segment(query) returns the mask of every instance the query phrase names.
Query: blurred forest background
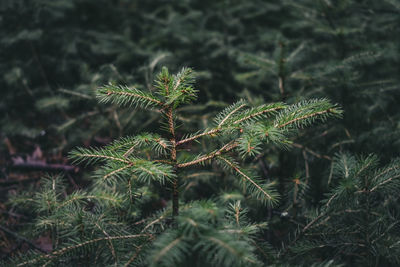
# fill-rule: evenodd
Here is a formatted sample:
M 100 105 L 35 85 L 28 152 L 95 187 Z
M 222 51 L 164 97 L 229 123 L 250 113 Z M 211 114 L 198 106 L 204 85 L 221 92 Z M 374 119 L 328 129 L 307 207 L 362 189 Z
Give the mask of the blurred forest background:
M 66 195 L 76 190 L 85 190 L 91 183 L 89 168 L 73 166 L 67 158 L 68 152 L 77 146 L 104 146 L 116 138 L 145 131 L 158 131 L 158 114 L 139 112 L 98 103 L 94 95 L 95 89 L 109 83 L 135 86 L 140 89 L 153 90 L 155 75 L 166 65 L 173 74 L 185 65 L 194 69 L 199 96 L 195 104 L 182 108 L 181 129 L 188 130 L 208 127 L 206 121 L 217 111 L 242 98 L 253 104 L 281 101 L 292 104 L 311 98 L 325 98 L 340 105 L 344 112 L 344 117 L 302 131 L 292 141 L 290 148 L 284 150 L 270 145 L 252 161 L 246 162 L 263 176 L 276 181 L 281 198 L 278 206 L 267 209 L 248 202 L 250 221 L 264 221 L 269 225 L 262 237 L 269 243 L 268 254 L 262 262 L 266 264 L 310 265 L 316 263 L 379 266 L 396 266 L 400 265 L 399 185 L 397 160 L 400 149 L 400 1 L 396 0 L 219 0 L 146 1 L 134 0 L 0 0 L 0 259 L 6 260 L 35 246 L 47 252 L 53 250 L 46 236 L 24 231 L 25 227 L 37 218 L 29 211 L 20 210 L 13 200 L 17 196 L 37 192 L 45 173 L 65 173 Z M 319 222 L 310 236 L 303 235 L 309 222 L 327 213 L 319 212 L 331 205 L 330 198 L 347 193 L 330 214 L 341 218 Z M 359 194 L 357 184 L 361 176 L 385 187 L 368 201 Z M 221 189 L 213 186 L 212 180 L 206 178 L 192 194 L 210 197 L 220 194 Z M 153 197 L 148 205 L 148 213 L 162 208 L 161 200 Z M 368 202 L 368 215 L 358 214 L 356 210 Z M 390 176 L 380 181 L 377 174 L 393 171 Z M 370 171 L 368 175 L 362 172 L 364 167 Z M 377 192 L 372 185 L 368 192 Z M 364 237 L 369 231 L 373 237 Z

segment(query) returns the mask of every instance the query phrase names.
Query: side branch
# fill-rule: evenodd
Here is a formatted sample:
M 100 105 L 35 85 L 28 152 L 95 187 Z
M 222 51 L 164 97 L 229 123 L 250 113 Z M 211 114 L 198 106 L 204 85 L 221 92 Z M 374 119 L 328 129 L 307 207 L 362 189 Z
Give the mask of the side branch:
M 113 95 L 124 96 L 139 98 L 151 102 L 160 106 L 164 106 L 164 103 L 160 101 L 147 96 L 142 95 L 129 92 L 118 92 L 109 90 L 106 92 L 107 96 Z
M 111 160 L 118 161 L 128 164 L 132 163 L 131 161 L 124 159 L 123 159 L 116 157 L 106 155 L 88 154 L 75 154 L 74 156 L 85 158 L 98 158 L 107 159 Z
M 235 109 L 230 112 L 218 125 L 218 127 L 221 127 L 225 122 L 226 121 L 235 113 L 242 108 L 246 106 L 246 104 L 243 104 L 241 105 Z
M 269 199 L 271 200 L 273 199 L 271 195 L 265 191 L 262 187 L 255 182 L 248 176 L 236 166 L 233 163 L 226 159 L 222 157 L 219 158 L 226 162 L 229 166 L 243 177 L 251 183 L 259 190 Z
M 60 205 L 58 206 L 58 210 L 59 209 L 66 206 L 75 201 L 82 199 L 97 199 L 106 200 L 112 202 L 118 202 L 118 200 L 114 198 L 106 196 L 94 195 L 85 195 L 81 196 L 77 195 L 79 196 L 74 196 L 70 199 L 69 199 Z
M 18 264 L 17 266 L 24 266 L 29 264 L 29 265 L 44 259 L 51 259 L 64 254 L 71 250 L 78 249 L 85 246 L 95 243 L 99 242 L 104 241 L 131 239 L 143 237 L 150 237 L 151 239 L 152 235 L 150 234 L 137 234 L 135 235 L 113 236 L 109 236 L 90 240 L 74 245 L 62 248 L 62 249 L 52 252 L 49 254 L 43 255 L 37 258 Z
M 245 106 L 245 104 L 243 104 L 238 107 L 232 111 L 221 121 L 217 127 L 213 129 L 203 133 L 198 134 L 194 136 L 181 140 L 176 143 L 177 146 L 182 144 L 188 142 L 195 140 L 201 137 L 216 134 L 220 132 L 224 127 L 223 125 L 232 115 Z M 236 126 L 240 123 L 247 120 L 254 118 L 266 113 L 276 111 L 281 109 L 284 107 L 274 107 L 276 108 L 272 108 L 265 110 L 260 111 L 249 115 L 235 121 L 233 121 L 231 125 Z
M 149 106 L 154 106 L 165 107 L 165 103 L 155 97 L 150 93 L 144 92 L 137 89 L 133 87 L 121 86 L 115 86 L 111 84 L 110 85 L 102 87 L 98 90 L 97 95 L 101 102 L 108 103 L 112 103 L 122 105 L 128 104 L 132 105 L 140 106 L 145 108 Z
M 275 125 L 276 128 L 282 128 L 294 123 L 298 122 L 299 121 L 313 117 L 324 114 L 329 113 L 333 112 L 332 111 L 331 109 L 329 109 L 322 111 L 313 113 L 311 114 L 305 115 L 301 117 L 293 119 L 287 122 L 280 125 Z
M 232 123 L 233 125 L 238 124 L 242 122 L 256 117 L 266 113 L 276 111 L 282 109 L 282 107 L 275 107 L 277 108 L 273 108 L 265 110 L 260 111 L 256 113 L 252 114 L 240 119 L 235 121 Z
M 181 140 L 176 143 L 177 146 L 182 144 L 188 142 L 195 140 L 203 136 L 212 135 L 217 133 L 221 130 L 217 128 L 194 136 Z
M 377 188 L 395 179 L 400 177 L 400 175 L 395 175 L 397 176 L 394 176 L 388 179 L 381 182 L 373 187 L 370 191 L 371 192 L 375 191 Z
M 118 169 L 114 170 L 107 174 L 103 176 L 104 181 L 105 180 L 114 175 L 117 173 L 124 171 L 126 169 L 133 167 L 134 165 L 133 163 L 129 163 L 129 164 Z
M 237 147 L 240 144 L 235 141 L 228 143 L 218 150 L 210 154 L 199 158 L 195 160 L 189 162 L 183 163 L 177 165 L 178 168 L 182 168 L 197 164 L 201 163 L 203 162 L 214 158 Z

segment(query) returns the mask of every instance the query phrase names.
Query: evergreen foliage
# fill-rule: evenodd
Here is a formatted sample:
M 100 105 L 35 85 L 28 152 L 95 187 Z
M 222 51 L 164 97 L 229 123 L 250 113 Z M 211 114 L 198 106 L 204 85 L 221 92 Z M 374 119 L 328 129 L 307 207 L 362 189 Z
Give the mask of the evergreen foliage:
M 235 79 L 255 95 L 257 91 L 268 99 L 275 101 L 285 99 L 289 104 L 313 97 L 325 97 L 341 105 L 346 112 L 343 120 L 337 122 L 324 124 L 318 131 L 310 130 L 293 140 L 295 149 L 289 156 L 280 152 L 272 151 L 278 154 L 277 171 L 282 181 L 281 192 L 289 193 L 285 205 L 296 214 L 299 207 L 305 206 L 312 208 L 322 199 L 324 194 L 330 190 L 330 183 L 333 173 L 332 155 L 349 151 L 355 155 L 375 153 L 386 163 L 399 156 L 398 141 L 400 136 L 398 130 L 399 113 L 396 107 L 399 100 L 398 45 L 394 45 L 399 36 L 398 1 L 283 1 L 280 6 L 285 15 L 276 33 L 259 34 L 254 40 L 238 48 L 235 56 L 240 67 L 235 74 Z M 307 195 L 302 201 L 293 201 L 289 195 L 298 197 L 299 193 Z M 265 38 L 275 36 L 273 41 L 265 42 Z M 266 165 L 271 165 L 277 161 L 269 159 Z M 305 189 L 299 191 L 298 185 Z M 299 183 L 293 183 L 298 177 Z
M 400 184 L 400 161 L 396 159 L 380 168 L 378 157 L 374 155 L 358 158 L 348 154 L 337 154 L 334 160 L 333 175 L 329 191 L 322 202 L 321 208 L 314 210 L 308 210 L 298 218 L 303 226 L 298 229 L 283 252 L 282 257 L 287 257 L 295 263 L 301 263 L 305 265 L 309 265 L 315 262 L 317 258 L 321 257 L 325 259 L 328 257 L 338 262 L 343 262 L 348 265 L 361 266 L 399 266 L 399 243 L 400 237 L 398 200 Z
M 256 244 L 255 236 L 267 225 L 251 223 L 246 216 L 247 211 L 241 207 L 240 201 L 229 204 L 226 211 L 214 201 L 196 201 L 185 204 L 180 201 L 179 193 L 185 182 L 183 178 L 187 169 L 216 162 L 229 173 L 233 173 L 244 195 L 269 206 L 276 206 L 279 196 L 274 187 L 274 181 L 259 177 L 253 170 L 240 166 L 239 160 L 258 155 L 263 144 L 270 142 L 290 144 L 290 135 L 302 128 L 331 117 L 341 117 L 342 110 L 325 99 L 305 101 L 289 106 L 283 103 L 264 104 L 253 107 L 243 99 L 219 113 L 214 120 L 214 126 L 178 139 L 176 123 L 177 108 L 195 98 L 196 91 L 193 87 L 193 72 L 185 67 L 176 75 L 170 75 L 167 69 L 163 68 L 156 81 L 157 90 L 155 94 L 147 93 L 134 88 L 109 85 L 100 88 L 97 93 L 99 100 L 146 109 L 157 109 L 165 124 L 163 137 L 158 134 L 143 133 L 133 137 L 123 137 L 102 148 L 77 148 L 69 155 L 76 163 L 101 164 L 95 173 L 93 187 L 88 191 L 78 191 L 66 196 L 62 195 L 62 184 L 59 178 L 54 177 L 47 180 L 42 191 L 29 198 L 39 215 L 34 225 L 39 232 L 50 230 L 54 249 L 46 255 L 30 255 L 26 258 L 17 260 L 19 266 L 41 264 L 52 265 L 79 263 L 83 260 L 97 265 L 124 264 L 147 264 L 157 266 L 185 266 L 194 260 L 199 267 L 206 263 L 215 266 L 260 266 L 261 262 L 255 250 L 267 253 Z M 157 190 L 167 187 L 170 191 L 170 204 L 159 214 L 144 217 L 141 201 L 135 204 L 134 195 L 141 194 L 158 198 Z M 215 150 L 196 154 L 197 149 L 193 142 L 203 138 L 217 145 Z M 183 152 L 183 146 L 192 145 L 188 152 Z M 269 132 L 274 132 L 271 140 Z
M 226 264 L 288 266 L 398 266 L 397 168 L 399 153 L 399 74 L 400 0 L 268 0 L 184 1 L 96 0 L 2 0 L 0 5 L 0 137 L 6 145 L 0 146 L 0 262 L 4 256 L 11 267 L 24 262 L 28 265 L 161 265 L 222 265 Z M 83 143 L 85 147 L 74 150 L 71 156 L 76 162 L 94 166 L 81 169 L 79 175 L 51 176 L 37 180 L 39 173 L 11 169 L 15 161 L 30 158 L 33 148 L 40 147 L 48 162 L 67 163 L 66 152 Z M 46 251 L 35 250 L 11 263 L 6 258 L 26 251 L 27 243 L 30 247 L 51 236 L 51 247 Z M 241 205 L 245 213 L 239 226 L 231 212 Z M 328 120 L 341 114 L 327 99 L 339 104 L 345 112 L 342 120 Z M 168 106 L 173 108 L 174 144 L 168 117 Z M 193 86 L 193 74 L 197 77 L 198 93 Z M 178 72 L 181 65 L 193 66 L 196 71 L 185 68 Z M 30 177 L 27 182 L 16 180 L 19 176 Z M 172 194 L 176 188 L 179 193 L 174 202 Z M 176 161 L 170 157 L 176 147 Z M 178 216 L 173 203 L 181 208 Z M 173 76 L 162 65 L 177 73 Z

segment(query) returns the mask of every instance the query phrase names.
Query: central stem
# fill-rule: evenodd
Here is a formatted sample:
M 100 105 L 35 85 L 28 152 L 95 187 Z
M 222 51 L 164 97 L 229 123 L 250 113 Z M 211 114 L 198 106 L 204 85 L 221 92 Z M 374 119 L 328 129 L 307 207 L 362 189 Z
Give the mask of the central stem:
M 172 145 L 171 152 L 171 159 L 174 165 L 175 173 L 177 169 L 177 163 L 176 146 L 176 142 L 174 126 L 173 115 L 173 111 L 172 107 L 169 107 L 167 113 L 168 122 L 170 135 L 171 135 L 170 141 Z M 172 194 L 173 214 L 172 212 L 173 217 L 174 217 L 178 216 L 179 212 L 179 199 L 178 182 L 178 177 L 177 175 L 173 182 L 172 189 Z

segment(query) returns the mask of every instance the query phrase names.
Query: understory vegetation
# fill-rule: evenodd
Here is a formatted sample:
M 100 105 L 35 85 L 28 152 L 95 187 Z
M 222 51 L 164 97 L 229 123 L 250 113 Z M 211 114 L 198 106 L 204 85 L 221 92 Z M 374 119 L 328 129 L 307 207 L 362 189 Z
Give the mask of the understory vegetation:
M 97 0 L 6 0 L 0 3 L 0 115 L 0 266 L 9 266 L 384 266 L 400 266 L 400 161 L 399 157 L 400 141 L 400 0 L 271 0 L 181 1 Z

